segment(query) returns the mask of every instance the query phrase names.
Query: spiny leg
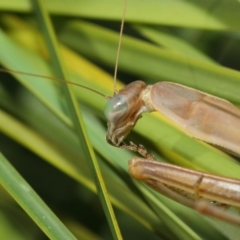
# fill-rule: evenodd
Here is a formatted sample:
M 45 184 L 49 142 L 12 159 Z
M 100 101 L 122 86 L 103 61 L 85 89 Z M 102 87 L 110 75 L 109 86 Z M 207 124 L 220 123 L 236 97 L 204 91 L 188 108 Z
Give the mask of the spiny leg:
M 230 213 L 225 211 L 220 207 L 210 204 L 207 200 L 203 199 L 195 200 L 186 196 L 178 191 L 175 191 L 166 185 L 154 180 L 150 179 L 145 179 L 147 180 L 142 180 L 143 182 L 153 189 L 169 198 L 182 204 L 188 207 L 193 209 L 202 214 L 222 220 L 236 225 L 240 226 L 240 216 L 236 214 Z
M 121 148 L 129 150 L 135 152 L 137 152 L 147 160 L 155 160 L 153 155 L 149 153 L 148 152 L 144 146 L 140 144 L 138 145 L 137 145 L 132 142 L 130 142 L 129 145 L 128 145 L 124 143 L 120 146 Z

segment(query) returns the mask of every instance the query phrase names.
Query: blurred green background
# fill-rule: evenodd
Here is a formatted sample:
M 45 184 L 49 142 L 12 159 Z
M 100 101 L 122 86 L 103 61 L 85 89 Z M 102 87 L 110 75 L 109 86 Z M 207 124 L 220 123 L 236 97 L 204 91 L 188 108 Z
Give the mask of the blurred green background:
M 70 232 L 78 239 L 112 239 L 111 231 L 102 207 L 95 189 L 94 178 L 88 164 L 89 159 L 86 148 L 78 142 L 79 138 L 85 141 L 85 135 L 81 135 L 73 128 L 74 120 L 70 120 L 72 115 L 65 92 L 59 83 L 46 79 L 17 74 L 8 74 L 0 72 L 0 149 L 5 158 L 1 157 L 0 220 L 0 239 L 74 239 Z M 224 98 L 239 106 L 240 102 L 240 77 L 238 59 L 240 53 L 239 42 L 240 2 L 232 0 L 219 1 L 155 0 L 128 0 L 124 32 L 120 54 L 118 78 L 121 82 L 127 83 L 140 79 L 150 84 L 160 81 L 171 81 L 183 84 Z M 56 1 L 0 0 L 0 67 L 31 73 L 62 78 L 59 72 L 66 72 L 64 78 L 90 87 L 106 95 L 113 95 L 113 74 L 116 56 L 120 25 L 124 1 L 94 0 L 88 1 L 80 0 Z M 106 100 L 100 96 L 75 86 L 70 86 L 84 120 L 86 130 L 89 137 L 86 141 L 93 147 L 124 239 L 237 239 L 240 233 L 238 227 L 202 216 L 154 192 L 131 178 L 127 170 L 127 162 L 134 154 L 108 145 L 105 140 L 107 128 L 102 109 Z M 237 160 L 208 145 L 189 138 L 161 116 L 157 114 L 145 114 L 126 141 L 132 141 L 137 144 L 143 144 L 158 160 L 222 175 L 240 178 L 240 168 Z M 43 26 L 49 15 L 53 29 L 59 43 L 53 42 L 53 48 L 48 48 L 46 44 L 52 33 Z M 16 172 L 21 174 L 46 204 L 42 203 L 31 191 L 21 191 L 28 188 Z M 54 48 L 59 51 L 61 67 L 54 56 Z M 51 215 L 53 211 L 61 221 Z M 18 172 L 11 169 L 10 162 Z M 43 207 L 46 211 L 47 216 L 43 215 Z M 118 89 L 124 86 L 119 82 Z M 37 4 L 43 7 L 38 10 Z

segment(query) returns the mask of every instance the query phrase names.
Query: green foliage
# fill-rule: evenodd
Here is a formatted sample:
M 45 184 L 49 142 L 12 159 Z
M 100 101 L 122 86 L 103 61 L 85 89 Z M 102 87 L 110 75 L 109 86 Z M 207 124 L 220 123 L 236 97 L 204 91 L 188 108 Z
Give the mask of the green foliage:
M 0 149 L 2 153 L 46 203 L 46 207 L 52 227 L 48 221 L 37 221 L 33 214 L 41 218 L 41 200 L 27 201 L 36 195 L 32 190 L 24 194 L 21 190 L 23 181 L 14 170 L 9 174 L 4 168 L 0 169 L 1 188 L 0 235 L 2 239 L 46 239 L 41 229 L 52 239 L 71 239 L 67 228 L 79 239 L 113 239 L 96 193 L 95 178 L 89 168 L 92 154 L 91 145 L 93 146 L 110 199 L 115 207 L 116 217 L 124 239 L 227 239 L 236 239 L 240 231 L 235 227 L 200 215 L 152 191 L 130 177 L 127 168 L 127 161 L 134 155 L 129 152 L 109 146 L 105 141 L 106 123 L 102 110 L 106 100 L 95 94 L 75 86 L 70 86 L 74 99 L 78 101 L 81 114 L 84 121 L 83 132 L 87 131 L 88 137 L 76 130 L 76 121 L 72 118 L 74 109 L 69 107 L 68 98 L 60 83 L 41 78 L 18 74 L 0 73 Z M 234 60 L 239 54 L 239 37 L 237 33 L 239 22 L 239 3 L 235 1 L 179 1 L 129 0 L 127 8 L 126 25 L 120 53 L 119 78 L 126 83 L 140 78 L 150 84 L 161 80 L 177 82 L 227 99 L 239 106 L 240 75 Z M 65 72 L 68 80 L 90 87 L 106 95 L 112 95 L 113 89 L 112 76 L 117 50 L 118 34 L 124 1 L 97 0 L 91 1 L 63 1 L 51 0 L 40 3 L 48 11 L 59 43 L 47 48 L 42 33 L 52 36 L 50 30 L 43 30 L 45 16 L 43 12 L 31 7 L 28 1 L 10 1 L 2 0 L 0 4 L 0 63 L 4 68 L 48 76 L 63 77 L 59 75 L 59 71 Z M 239 164 L 229 156 L 212 147 L 192 139 L 181 132 L 159 114 L 146 114 L 138 123 L 128 139 L 138 144 L 142 144 L 160 160 L 191 168 L 198 169 L 226 176 L 239 177 L 240 171 Z M 56 47 L 63 65 L 58 63 L 53 53 Z M 0 164 L 10 171 L 11 166 L 2 160 Z M 45 231 L 46 226 L 61 230 Z M 114 217 L 110 213 L 107 218 L 114 222 Z M 13 194 L 11 190 L 12 183 L 17 192 Z M 58 216 L 61 222 L 53 216 L 53 212 Z M 111 225 L 111 231 L 116 233 L 116 229 Z M 123 86 L 120 82 L 118 88 Z

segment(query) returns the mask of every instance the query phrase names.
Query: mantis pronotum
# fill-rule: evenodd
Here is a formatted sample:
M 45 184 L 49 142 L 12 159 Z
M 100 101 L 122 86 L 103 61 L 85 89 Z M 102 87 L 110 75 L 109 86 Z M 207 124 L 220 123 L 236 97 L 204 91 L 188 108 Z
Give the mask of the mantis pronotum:
M 136 146 L 134 145 L 129 146 L 123 145 L 120 147 L 127 148 L 136 149 L 138 151 L 142 151 L 140 150 L 142 149 L 138 150 L 140 149 L 138 147 L 134 147 Z M 236 149 L 234 148 L 235 149 L 228 148 L 228 150 L 232 150 L 231 151 L 236 153 Z M 107 111 L 107 115 L 109 115 L 109 111 Z M 122 138 L 120 142 L 118 142 L 118 145 L 121 141 L 122 143 Z M 176 86 L 178 85 L 173 85 Z M 158 190 L 160 190 L 159 188 Z M 116 142 L 115 143 L 116 145 Z M 145 165 L 145 162 L 144 163 Z M 147 165 L 147 162 L 146 163 Z

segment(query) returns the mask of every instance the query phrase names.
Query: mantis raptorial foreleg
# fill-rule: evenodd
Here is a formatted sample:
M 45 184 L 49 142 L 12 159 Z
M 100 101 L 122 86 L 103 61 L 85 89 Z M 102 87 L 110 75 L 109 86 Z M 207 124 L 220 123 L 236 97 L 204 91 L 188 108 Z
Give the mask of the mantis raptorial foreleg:
M 219 208 L 215 206 L 218 203 L 225 207 L 229 205 L 240 207 L 240 181 L 236 179 L 231 179 L 209 174 L 180 167 L 169 164 L 162 163 L 154 161 L 148 161 L 136 157 L 129 161 L 129 173 L 135 178 L 143 182 L 160 193 L 188 207 L 192 208 L 201 213 L 215 217 L 235 224 L 240 225 L 240 217 L 228 213 L 224 211 L 219 210 Z

